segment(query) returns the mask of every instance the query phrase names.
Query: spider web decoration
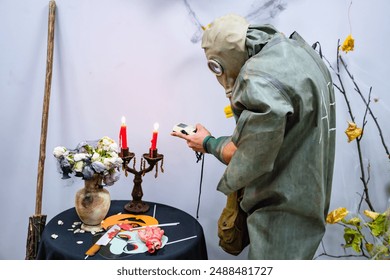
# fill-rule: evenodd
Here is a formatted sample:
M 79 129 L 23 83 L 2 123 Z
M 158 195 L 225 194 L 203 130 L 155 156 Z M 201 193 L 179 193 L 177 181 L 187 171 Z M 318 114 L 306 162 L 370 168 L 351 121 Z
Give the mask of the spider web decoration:
M 267 22 L 274 18 L 281 12 L 286 9 L 287 1 L 283 0 L 255 0 L 251 5 L 249 9 L 250 11 L 245 17 L 249 22 L 253 21 L 260 22 Z M 195 25 L 196 30 L 191 39 L 191 43 L 198 43 L 201 39 L 203 32 L 203 26 L 195 13 L 191 7 L 187 0 L 183 0 L 184 3 L 191 21 Z
M 250 8 L 250 13 L 245 16 L 246 19 L 250 22 L 254 21 L 259 22 L 267 22 L 274 18 L 281 12 L 286 9 L 287 3 L 287 1 L 281 0 L 255 0 L 252 4 Z

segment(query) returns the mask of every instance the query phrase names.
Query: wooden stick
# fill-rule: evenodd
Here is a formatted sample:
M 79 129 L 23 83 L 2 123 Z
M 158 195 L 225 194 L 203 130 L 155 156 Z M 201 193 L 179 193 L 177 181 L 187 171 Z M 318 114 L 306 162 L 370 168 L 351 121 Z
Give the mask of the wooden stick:
M 47 132 L 48 116 L 50 96 L 51 87 L 52 69 L 53 56 L 54 36 L 55 10 L 56 6 L 55 1 L 49 1 L 49 8 L 48 31 L 47 52 L 46 71 L 45 90 L 44 94 L 42 118 L 40 148 L 38 166 L 38 170 L 36 194 L 36 202 L 35 215 L 29 218 L 29 223 L 27 240 L 26 251 L 26 260 L 33 260 L 37 258 L 38 248 L 40 242 L 42 233 L 46 223 L 46 215 L 41 215 L 42 202 L 43 180 L 46 144 Z
M 46 141 L 47 135 L 48 119 L 51 87 L 52 73 L 53 58 L 54 38 L 55 14 L 56 4 L 54 0 L 49 2 L 48 34 L 47 45 L 46 75 L 45 84 L 45 90 L 44 94 L 43 107 L 41 129 L 40 150 L 39 154 L 38 171 L 37 181 L 36 196 L 36 200 L 35 215 L 41 215 L 42 205 L 43 179 L 44 175 L 44 166 L 46 154 Z

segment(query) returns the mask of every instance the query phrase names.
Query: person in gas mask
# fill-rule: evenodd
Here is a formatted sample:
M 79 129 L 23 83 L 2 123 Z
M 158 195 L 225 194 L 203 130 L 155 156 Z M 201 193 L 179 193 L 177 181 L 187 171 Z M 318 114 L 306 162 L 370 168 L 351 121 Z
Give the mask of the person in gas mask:
M 228 196 L 238 191 L 244 190 L 240 205 L 247 216 L 247 224 L 250 241 L 248 259 L 313 259 L 325 231 L 325 220 L 330 202 L 335 150 L 335 106 L 333 86 L 330 74 L 318 53 L 295 32 L 289 38 L 270 25 L 251 25 L 242 17 L 235 15 L 227 15 L 217 19 L 207 27 L 203 34 L 202 43 L 209 67 L 225 90 L 226 96 L 229 99 L 236 123 L 236 127 L 232 135 L 216 138 L 201 124 L 196 125 L 197 132 L 191 136 L 175 132 L 171 135 L 185 139 L 189 148 L 199 152 L 212 154 L 227 166 L 219 183 L 217 189 Z

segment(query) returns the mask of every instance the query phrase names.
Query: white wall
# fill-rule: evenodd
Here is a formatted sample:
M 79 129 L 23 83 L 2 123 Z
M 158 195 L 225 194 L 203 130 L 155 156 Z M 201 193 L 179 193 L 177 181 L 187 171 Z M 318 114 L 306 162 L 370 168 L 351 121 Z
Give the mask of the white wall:
M 106 135 L 117 140 L 122 114 L 127 118 L 129 148 L 139 156 L 148 151 L 153 123 L 157 121 L 161 124 L 158 142 L 159 153 L 164 154 L 165 172 L 156 179 L 150 173 L 143 178 L 144 199 L 174 206 L 196 216 L 200 169 L 201 165 L 183 141 L 168 135 L 176 122 L 202 123 L 216 136 L 230 134 L 234 127 L 234 120 L 224 118 L 223 108 L 227 103 L 223 90 L 207 68 L 200 42 L 192 42 L 191 38 L 198 30 L 182 0 L 161 1 L 123 0 L 108 1 L 100 0 L 57 0 L 54 60 L 45 168 L 42 213 L 50 219 L 60 212 L 74 206 L 74 194 L 83 185 L 79 180 L 72 184 L 61 180 L 51 153 L 54 147 L 62 145 L 72 148 L 80 141 L 97 139 Z M 28 220 L 35 210 L 35 196 L 45 75 L 48 0 L 22 1 L 0 0 L 0 127 L 2 150 L 0 164 L 1 183 L 0 194 L 0 212 L 2 216 L 0 246 L 0 259 L 24 259 Z M 385 138 L 389 139 L 389 122 L 385 119 L 389 114 L 388 76 L 389 70 L 388 38 L 386 32 L 390 2 L 383 0 L 371 1 L 355 0 L 351 8 L 350 17 L 357 49 L 346 56 L 351 69 L 365 91 L 373 85 L 373 97 L 380 99 L 371 105 L 381 123 Z M 344 39 L 350 31 L 348 20 L 349 0 L 310 1 L 306 0 L 293 0 L 288 2 L 285 10 L 268 20 L 287 35 L 296 30 L 310 43 L 320 41 L 325 55 L 334 63 L 338 39 Z M 347 143 L 344 133 L 348 117 L 343 100 L 337 91 L 338 124 L 336 164 L 331 209 L 341 206 L 353 207 L 357 200 L 356 192 L 361 190 L 354 143 Z M 237 257 L 226 254 L 218 246 L 216 223 L 226 198 L 214 189 L 225 168 L 216 159 L 206 155 L 204 177 L 199 221 L 204 228 L 210 259 L 246 259 L 246 252 Z M 371 164 L 371 195 L 379 212 L 386 208 L 390 190 L 389 164 L 379 143 L 373 123 L 370 119 L 363 143 L 366 158 Z M 188 0 L 201 23 L 206 25 L 216 17 L 232 12 L 245 15 L 266 1 L 242 0 L 195 1 Z M 131 199 L 132 177 L 123 177 L 109 189 L 112 199 Z M 325 237 L 325 246 L 337 253 L 342 238 L 330 227 Z M 355 114 L 361 119 L 365 107 L 357 103 Z M 259 14 L 259 19 L 267 19 L 268 12 Z

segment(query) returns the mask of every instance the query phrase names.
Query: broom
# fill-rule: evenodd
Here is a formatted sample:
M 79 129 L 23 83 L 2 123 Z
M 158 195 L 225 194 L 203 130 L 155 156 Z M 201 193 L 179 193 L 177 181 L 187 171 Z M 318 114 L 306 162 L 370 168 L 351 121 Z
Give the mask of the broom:
M 41 129 L 40 150 L 39 154 L 38 169 L 36 193 L 35 215 L 29 217 L 29 221 L 26 251 L 26 260 L 36 259 L 38 250 L 38 248 L 42 233 L 46 224 L 46 215 L 41 215 L 44 168 L 46 149 L 46 144 L 48 120 L 50 97 L 52 74 L 54 39 L 54 31 L 55 15 L 56 3 L 52 0 L 49 3 L 48 32 L 47 49 L 46 71 L 45 88 L 43 103 L 43 107 Z

